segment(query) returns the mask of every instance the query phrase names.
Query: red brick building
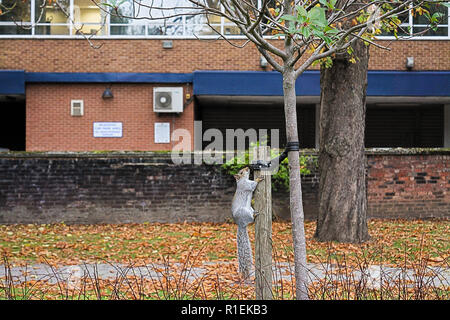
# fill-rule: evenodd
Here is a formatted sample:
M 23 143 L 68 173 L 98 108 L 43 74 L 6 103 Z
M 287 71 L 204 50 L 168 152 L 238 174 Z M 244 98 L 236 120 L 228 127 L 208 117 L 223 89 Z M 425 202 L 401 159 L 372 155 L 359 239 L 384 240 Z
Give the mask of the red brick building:
M 171 150 L 174 141 L 155 141 L 155 124 L 164 124 L 170 133 L 179 128 L 186 129 L 194 135 L 194 120 L 202 121 L 203 130 L 216 127 L 220 130 L 242 128 L 278 128 L 284 142 L 284 118 L 282 108 L 280 75 L 261 63 L 261 56 L 251 43 L 240 50 L 217 38 L 197 21 L 189 21 L 185 18 L 167 25 L 146 21 L 116 21 L 88 0 L 65 0 L 71 19 L 64 18 L 59 7 L 45 5 L 42 15 L 35 0 L 28 0 L 23 7 L 0 17 L 0 108 L 4 111 L 0 120 L 0 147 L 12 150 L 43 151 L 142 150 Z M 372 46 L 369 70 L 366 147 L 450 147 L 450 44 L 448 17 L 437 30 L 409 40 L 392 41 L 389 37 L 381 37 L 380 44 L 390 46 L 393 50 L 387 51 Z M 320 91 L 318 69 L 313 67 L 298 79 L 297 87 L 301 142 L 303 147 L 317 147 L 318 106 Z M 163 113 L 154 111 L 154 87 L 182 87 L 181 112 Z M 245 42 L 231 25 L 223 20 L 217 21 L 217 27 L 239 45 Z M 422 21 L 412 18 L 407 21 L 413 29 L 421 28 Z M 95 48 L 82 36 L 76 34 L 80 29 L 86 34 L 97 34 L 90 40 Z M 406 58 L 414 58 L 414 66 L 406 68 Z M 111 134 L 98 128 L 98 124 L 116 132 Z M 102 97 L 107 88 L 112 94 L 112 98 Z M 12 22 L 19 19 L 22 25 Z
M 14 9 L 0 16 L 0 150 L 53 151 L 102 151 L 109 150 L 150 151 L 171 150 L 177 142 L 170 139 L 177 129 L 185 129 L 197 140 L 209 129 L 280 129 L 281 144 L 285 143 L 281 75 L 266 66 L 252 43 L 238 49 L 216 36 L 202 21 L 188 15 L 164 23 L 160 21 L 120 19 L 107 14 L 89 0 L 58 0 L 41 7 L 42 0 L 20 0 Z M 27 154 L 1 152 L 0 160 L 0 223 L 66 221 L 80 223 L 92 222 L 195 221 L 218 221 L 228 217 L 233 179 L 206 166 L 173 166 L 165 154 L 164 166 L 152 163 L 154 154 L 73 154 L 67 153 Z M 379 38 L 380 45 L 389 45 L 391 52 L 371 46 L 367 90 L 366 147 L 450 147 L 450 28 L 447 8 L 442 6 L 443 20 L 436 30 L 405 40 L 394 41 L 389 35 Z M 450 203 L 449 150 L 415 151 L 372 150 L 368 152 L 368 197 L 370 217 L 433 217 L 448 218 Z M 296 83 L 301 147 L 317 147 L 320 97 L 319 70 L 312 66 Z M 303 178 L 303 194 L 306 214 L 312 218 L 317 210 L 317 175 Z M 238 45 L 246 43 L 234 26 L 221 18 L 210 23 Z M 412 32 L 423 31 L 424 23 L 421 17 L 406 16 L 402 24 Z M 164 0 L 164 4 L 179 6 L 185 0 Z M 124 10 L 131 10 L 131 0 L 121 2 Z M 0 4 L 9 8 L 14 0 L 0 0 Z M 157 108 L 167 106 L 173 113 L 163 112 Z M 201 130 L 197 130 L 196 123 L 201 120 Z M 190 140 L 190 147 L 201 147 Z

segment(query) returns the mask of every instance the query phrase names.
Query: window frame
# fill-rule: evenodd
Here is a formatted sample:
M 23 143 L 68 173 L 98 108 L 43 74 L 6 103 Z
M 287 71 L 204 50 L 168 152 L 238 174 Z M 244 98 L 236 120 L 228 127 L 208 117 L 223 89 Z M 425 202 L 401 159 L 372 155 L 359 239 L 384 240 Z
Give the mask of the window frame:
M 149 34 L 148 30 L 151 25 L 165 25 L 146 20 L 144 23 L 111 23 L 110 20 L 111 15 L 107 13 L 104 24 L 90 23 L 84 23 L 84 25 L 100 26 L 99 30 L 105 34 L 95 35 L 87 34 L 83 35 L 75 34 L 74 19 L 74 0 L 70 0 L 70 15 L 68 24 L 60 23 L 55 23 L 54 26 L 68 26 L 68 35 L 50 35 L 36 34 L 36 28 L 50 25 L 52 24 L 38 23 L 35 22 L 35 12 L 36 0 L 31 0 L 31 12 L 30 17 L 31 21 L 21 24 L 28 27 L 31 26 L 31 34 L 0 34 L 0 39 L 10 38 L 39 39 L 82 39 L 86 37 L 92 37 L 92 39 L 106 40 L 111 39 L 187 39 L 218 39 L 221 37 L 217 34 L 206 35 L 186 34 L 187 30 L 186 16 L 182 15 L 182 35 L 153 35 Z M 448 18 L 446 25 L 438 25 L 438 27 L 448 27 L 447 36 L 401 36 L 397 38 L 401 40 L 450 40 L 450 8 L 447 8 Z M 111 35 L 111 27 L 144 26 L 144 34 L 140 35 Z M 212 24 L 218 26 L 221 34 L 224 35 L 225 28 L 235 24 L 225 21 L 224 17 L 220 17 L 220 24 Z M 426 25 L 414 25 L 411 13 L 409 13 L 409 23 L 401 26 L 410 27 L 413 32 L 414 27 L 426 27 Z M 227 39 L 245 39 L 245 35 L 232 34 L 226 35 Z M 395 36 L 376 36 L 376 40 L 391 40 L 396 39 Z M 18 26 L 13 22 L 0 22 L 0 26 Z M 273 36 L 265 36 L 269 39 Z M 258 0 L 260 5 L 262 0 Z
M 73 117 L 83 117 L 84 115 L 84 100 L 82 99 L 71 99 L 70 108 L 70 116 Z M 75 109 L 75 104 L 79 104 L 80 106 L 80 114 L 76 115 L 74 111 Z
M 412 35 L 414 28 L 420 28 L 427 27 L 427 25 L 421 24 L 414 24 L 414 18 L 409 10 L 408 14 L 409 16 L 408 23 L 403 23 L 399 26 L 410 28 L 410 35 L 403 36 L 399 36 L 398 39 L 403 40 L 450 40 L 450 8 L 447 8 L 447 24 L 440 24 L 436 26 L 439 28 L 443 28 L 447 27 L 447 36 L 428 36 Z M 390 40 L 397 39 L 395 36 L 376 36 L 376 40 Z

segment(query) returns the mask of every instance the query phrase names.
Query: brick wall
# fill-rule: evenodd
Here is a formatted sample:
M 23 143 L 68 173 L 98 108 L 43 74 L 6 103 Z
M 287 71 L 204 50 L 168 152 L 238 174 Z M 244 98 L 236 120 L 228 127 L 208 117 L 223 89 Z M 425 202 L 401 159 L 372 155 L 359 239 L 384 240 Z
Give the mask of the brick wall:
M 25 70 L 29 72 L 167 72 L 178 73 L 191 72 L 195 70 L 261 70 L 259 63 L 259 54 L 253 45 L 249 44 L 242 49 L 236 48 L 223 41 L 173 40 L 173 49 L 162 49 L 161 40 L 97 40 L 96 44 L 104 44 L 100 49 L 92 49 L 86 40 L 62 39 L 45 40 L 41 39 L 2 39 L 0 49 L 0 69 L 14 69 Z M 405 70 L 406 57 L 411 56 L 415 58 L 415 70 L 450 70 L 450 60 L 447 55 L 450 50 L 450 41 L 438 41 L 434 40 L 422 41 L 412 40 L 410 41 L 395 41 L 391 43 L 384 41 L 379 42 L 383 45 L 389 45 L 393 51 L 387 51 L 372 46 L 369 66 L 370 70 Z M 236 44 L 243 43 L 239 39 Z M 280 41 L 273 41 L 280 45 Z
M 149 222 L 212 221 L 224 221 L 229 213 L 229 206 L 234 190 L 234 178 L 221 172 L 220 167 L 212 166 L 183 165 L 177 166 L 171 165 L 170 157 L 160 155 L 123 157 L 103 155 L 68 155 L 61 154 L 48 157 L 35 155 L 11 158 L 0 155 L 0 223 L 47 223 L 63 221 L 67 223 L 116 223 Z
M 98 154 L 81 153 L 41 154 L 37 153 L 13 154 L 2 153 L 0 157 L 0 223 L 47 223 L 63 221 L 67 223 L 123 223 L 136 222 L 223 221 L 231 217 L 230 206 L 235 189 L 234 179 L 222 171 L 218 166 L 204 165 L 173 165 L 168 155 L 148 153 L 120 153 Z M 369 216 L 379 218 L 450 218 L 450 151 L 441 151 L 428 154 L 368 154 L 368 184 Z M 302 182 L 305 217 L 313 220 L 317 214 L 317 201 L 318 179 L 317 172 L 304 177 Z M 274 213 L 281 218 L 289 218 L 288 195 L 284 193 L 273 193 Z
M 100 84 L 28 84 L 26 88 L 26 151 L 82 151 L 105 150 L 171 150 L 176 141 L 169 144 L 154 144 L 154 122 L 169 122 L 172 131 L 178 128 L 183 128 L 193 132 L 194 120 L 194 108 L 192 103 L 186 107 L 184 112 L 179 115 L 158 115 L 153 112 L 153 85 L 145 84 L 112 84 L 111 89 L 115 98 L 107 100 L 102 99 L 102 93 L 108 85 Z M 122 122 L 123 138 L 93 138 L 93 122 L 113 122 L 115 121 Z M 84 99 L 84 117 L 74 117 L 70 115 L 70 103 L 72 99 Z M 191 86 L 185 84 L 183 92 L 192 94 Z
M 422 218 L 437 217 L 450 217 L 450 151 L 442 154 L 425 155 L 385 155 L 373 154 L 368 157 L 369 172 L 368 177 L 368 209 L 371 217 L 390 218 L 398 217 L 398 213 L 402 212 L 405 216 Z

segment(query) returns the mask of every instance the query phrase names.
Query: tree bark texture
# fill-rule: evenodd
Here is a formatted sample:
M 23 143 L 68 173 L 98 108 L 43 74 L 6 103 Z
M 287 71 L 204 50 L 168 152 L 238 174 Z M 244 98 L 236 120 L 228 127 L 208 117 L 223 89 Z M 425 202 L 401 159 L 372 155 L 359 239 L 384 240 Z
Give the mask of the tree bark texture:
M 369 239 L 367 224 L 366 164 L 364 143 L 366 104 L 367 72 L 369 56 L 368 47 L 361 41 L 357 41 L 353 46 L 356 63 L 350 63 L 348 54 L 337 55 L 333 60 L 333 65 L 329 68 L 322 67 L 321 72 L 320 134 L 319 141 L 319 171 L 320 175 L 319 192 L 319 211 L 315 236 L 318 241 L 334 241 L 352 243 L 360 243 Z
M 255 211 L 259 213 L 255 220 L 255 296 L 257 300 L 269 300 L 273 298 L 272 287 L 272 207 L 271 178 L 270 171 L 255 170 L 254 174 L 255 182 L 258 178 L 263 180 L 259 182 L 254 193 L 254 198 L 255 202 L 254 207 Z M 261 146 L 257 148 L 257 156 L 256 160 L 270 161 L 270 146 Z
M 288 153 L 290 186 L 290 208 L 291 214 L 295 269 L 296 289 L 296 299 L 301 300 L 308 300 L 307 280 L 308 278 L 306 263 L 306 247 L 304 225 L 304 216 L 302 198 L 299 153 L 298 151 L 291 151 Z M 293 68 L 286 68 L 283 74 L 284 107 L 285 113 L 287 142 L 298 142 L 297 118 L 296 109 L 295 74 Z

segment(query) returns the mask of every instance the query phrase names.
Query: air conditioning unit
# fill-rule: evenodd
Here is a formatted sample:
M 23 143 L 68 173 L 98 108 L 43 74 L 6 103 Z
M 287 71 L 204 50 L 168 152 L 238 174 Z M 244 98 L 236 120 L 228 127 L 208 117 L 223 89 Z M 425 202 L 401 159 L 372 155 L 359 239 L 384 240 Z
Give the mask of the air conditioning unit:
M 183 112 L 183 87 L 155 87 L 153 91 L 153 108 L 154 112 L 161 113 L 179 113 Z

